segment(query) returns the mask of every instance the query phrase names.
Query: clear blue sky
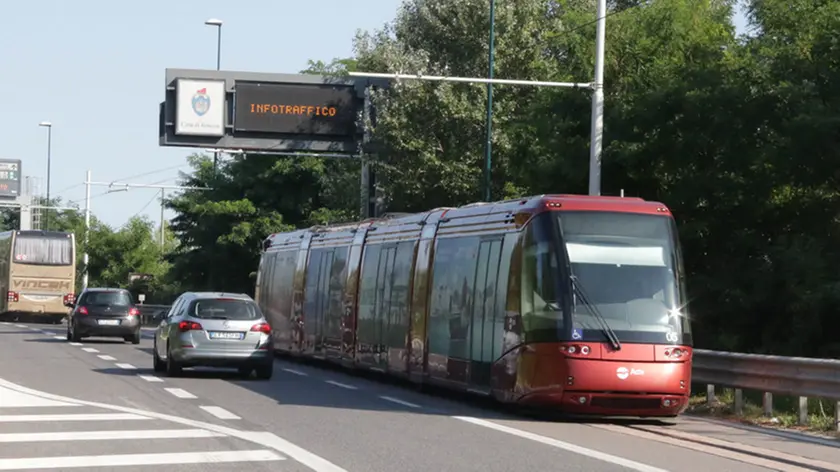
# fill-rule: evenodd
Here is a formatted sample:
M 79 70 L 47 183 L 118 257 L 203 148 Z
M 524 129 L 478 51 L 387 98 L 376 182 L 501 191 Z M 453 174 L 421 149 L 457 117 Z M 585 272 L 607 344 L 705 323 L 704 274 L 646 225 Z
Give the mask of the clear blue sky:
M 188 171 L 185 158 L 192 151 L 158 146 L 158 106 L 163 97 L 164 68 L 215 68 L 216 28 L 203 25 L 207 18 L 222 18 L 222 69 L 233 70 L 294 73 L 304 68 L 308 59 L 326 60 L 350 55 L 356 29 L 372 30 L 393 19 L 401 0 L 365 0 L 357 3 L 337 0 L 300 1 L 262 0 L 223 1 L 219 0 L 146 0 L 139 2 L 92 0 L 43 0 L 5 3 L 4 25 L 0 33 L 0 86 L 4 92 L 0 101 L 1 158 L 22 158 L 24 174 L 42 179 L 40 188 L 45 189 L 47 130 L 38 126 L 39 121 L 53 122 L 52 153 L 52 195 L 84 205 L 84 173 L 90 168 L 94 181 L 122 181 L 175 184 L 178 170 Z M 160 207 L 155 190 L 142 189 L 106 194 L 103 187 L 92 187 L 92 213 L 116 228 L 136 214 L 148 214 L 156 223 L 160 218 Z M 739 30 L 743 30 L 743 19 L 738 17 Z

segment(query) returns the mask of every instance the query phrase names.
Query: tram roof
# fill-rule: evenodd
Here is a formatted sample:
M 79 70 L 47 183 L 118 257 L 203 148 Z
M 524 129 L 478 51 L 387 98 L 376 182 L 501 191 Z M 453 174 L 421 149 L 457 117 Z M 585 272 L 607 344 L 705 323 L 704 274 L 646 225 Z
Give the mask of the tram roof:
M 273 234 L 267 237 L 263 244 L 282 236 L 288 240 L 302 238 L 305 233 L 319 234 L 330 233 L 354 233 L 360 229 L 375 226 L 394 226 L 433 223 L 444 219 L 478 217 L 493 214 L 506 214 L 505 218 L 512 217 L 515 213 L 526 212 L 534 213 L 547 210 L 605 211 L 648 214 L 670 215 L 670 211 L 664 204 L 635 197 L 594 196 L 563 194 L 547 194 L 493 202 L 477 202 L 458 207 L 440 207 L 418 213 L 387 213 L 379 217 L 350 222 L 337 223 L 328 225 L 319 225 L 287 232 Z

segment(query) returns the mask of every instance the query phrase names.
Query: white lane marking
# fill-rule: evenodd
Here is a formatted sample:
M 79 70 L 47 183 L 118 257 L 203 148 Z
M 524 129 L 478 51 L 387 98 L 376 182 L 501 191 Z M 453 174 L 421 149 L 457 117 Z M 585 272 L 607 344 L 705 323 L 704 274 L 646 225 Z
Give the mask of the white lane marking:
M 346 384 L 340 382 L 329 380 L 326 381 L 326 383 L 343 388 L 352 390 L 356 390 L 358 388 L 352 385 Z
M 88 347 L 83 347 L 82 350 L 89 353 L 97 353 L 100 351 L 96 349 Z
M 106 361 L 114 361 L 117 359 L 109 355 L 98 355 L 99 358 Z
M 44 334 L 48 336 L 55 336 L 55 333 L 50 331 L 43 331 L 43 335 Z
M 2 324 L 6 326 L 8 326 L 11 324 L 7 322 L 0 322 L 0 324 Z
M 155 376 L 147 375 L 138 375 L 138 377 L 148 382 L 162 382 L 164 381 L 160 378 Z
M 120 368 L 122 369 L 129 370 L 136 370 L 136 367 L 131 364 L 125 363 L 116 363 L 115 365 Z
M 200 406 L 201 409 L 214 416 L 220 419 L 225 419 L 234 420 L 241 419 L 240 417 L 220 407 L 214 406 Z
M 269 450 L 252 450 L 246 451 L 179 453 L 120 454 L 116 455 L 51 457 L 0 459 L 0 470 L 39 469 L 78 468 L 100 467 L 183 464 L 227 463 L 236 462 L 261 462 L 285 460 L 285 458 Z
M 15 324 L 16 327 L 19 328 L 25 329 L 28 328 L 26 325 L 19 324 Z
M 69 345 L 77 347 L 80 346 L 84 345 L 83 344 L 78 342 L 70 342 Z
M 398 404 L 406 406 L 413 408 L 421 408 L 420 405 L 415 404 L 407 401 L 401 400 L 397 398 L 388 396 L 379 396 L 381 399 Z
M 77 406 L 77 404 L 44 399 L 40 397 L 19 392 L 0 386 L 0 409 L 5 408 L 38 407 L 54 407 Z
M 193 399 L 197 398 L 196 396 L 187 391 L 180 388 L 163 388 L 168 392 L 178 398 L 185 399 Z
M 177 439 L 222 437 L 226 435 L 201 429 L 172 429 L 170 430 L 144 430 L 100 431 L 50 432 L 46 433 L 10 433 L 0 434 L 0 443 L 46 442 L 63 441 L 114 440 L 137 439 Z
M 150 418 L 136 414 L 126 413 L 97 413 L 93 414 L 44 414 L 22 415 L 0 415 L 0 423 L 7 422 L 45 422 L 68 421 L 94 421 L 117 420 L 148 420 Z
M 0 387 L 6 387 L 22 393 L 33 395 L 46 399 L 57 401 L 72 402 L 80 405 L 137 415 L 146 418 L 167 421 L 189 427 L 204 429 L 258 444 L 264 447 L 274 449 L 317 472 L 348 472 L 347 470 L 272 433 L 264 432 L 248 432 L 216 424 L 160 413 L 133 408 L 71 398 L 47 393 L 21 386 L 0 378 Z
M 659 468 L 638 462 L 558 440 L 544 436 L 472 417 L 456 416 L 452 416 L 452 418 L 516 436 L 538 442 L 571 452 L 579 454 L 641 472 L 670 472 L 665 469 Z
M 282 368 L 283 371 L 296 375 L 301 376 L 308 376 L 308 374 L 304 372 L 293 369 L 287 368 Z
M 55 336 L 54 335 L 53 339 L 60 340 L 64 340 L 67 338 L 64 336 L 57 336 L 59 335 Z

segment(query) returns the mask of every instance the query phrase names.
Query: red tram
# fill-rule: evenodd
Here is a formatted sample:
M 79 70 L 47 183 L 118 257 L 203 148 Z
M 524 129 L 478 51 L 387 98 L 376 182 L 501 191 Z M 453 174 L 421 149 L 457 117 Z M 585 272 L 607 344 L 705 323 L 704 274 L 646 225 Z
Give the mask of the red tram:
M 675 417 L 687 407 L 691 379 L 692 337 L 687 313 L 684 274 L 675 221 L 665 205 L 636 198 L 547 195 L 493 203 L 484 203 L 276 234 L 266 238 L 257 278 L 256 300 L 272 323 L 277 351 L 373 370 L 413 380 L 491 396 L 502 402 L 520 403 L 580 414 Z

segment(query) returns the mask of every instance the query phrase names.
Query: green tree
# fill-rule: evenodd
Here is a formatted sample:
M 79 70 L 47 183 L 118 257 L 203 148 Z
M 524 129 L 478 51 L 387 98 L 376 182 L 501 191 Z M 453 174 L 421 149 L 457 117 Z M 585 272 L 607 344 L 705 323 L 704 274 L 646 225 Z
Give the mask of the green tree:
M 195 155 L 188 158 L 196 171 L 191 175 L 183 175 L 182 182 L 185 186 L 206 187 L 211 189 L 185 191 L 167 202 L 167 206 L 179 213 L 172 222 L 171 229 L 178 241 L 178 246 L 167 258 L 172 263 L 170 278 L 179 281 L 188 290 L 220 290 L 253 293 L 254 281 L 250 274 L 256 269 L 262 240 L 271 233 L 289 228 L 275 203 L 280 201 L 289 214 L 286 219 L 301 221 L 308 216 L 306 198 L 296 199 L 300 194 L 295 192 L 295 185 L 305 187 L 313 183 L 309 172 L 295 173 L 295 162 L 288 160 L 275 161 L 263 156 L 240 158 L 220 165 L 218 173 L 214 174 L 212 162 L 207 156 Z M 285 172 L 291 182 L 281 186 L 270 178 L 279 172 Z M 296 176 L 302 178 L 303 182 L 293 182 Z M 258 207 L 251 199 L 259 201 Z

